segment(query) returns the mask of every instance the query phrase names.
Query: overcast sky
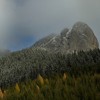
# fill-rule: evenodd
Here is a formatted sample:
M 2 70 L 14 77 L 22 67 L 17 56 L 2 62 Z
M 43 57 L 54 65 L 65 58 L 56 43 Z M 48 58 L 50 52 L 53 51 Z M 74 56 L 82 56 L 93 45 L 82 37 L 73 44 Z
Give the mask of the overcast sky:
M 73 24 L 77 22 L 77 21 L 81 21 L 86 23 L 92 28 L 100 43 L 100 27 L 99 29 L 100 23 L 100 0 L 0 0 L 0 48 L 7 48 L 9 42 L 9 48 L 13 49 L 14 50 L 21 49 L 31 45 L 34 42 L 40 38 L 45 36 L 51 33 L 60 33 L 60 31 L 64 28 L 68 27 L 69 28 L 73 26 Z

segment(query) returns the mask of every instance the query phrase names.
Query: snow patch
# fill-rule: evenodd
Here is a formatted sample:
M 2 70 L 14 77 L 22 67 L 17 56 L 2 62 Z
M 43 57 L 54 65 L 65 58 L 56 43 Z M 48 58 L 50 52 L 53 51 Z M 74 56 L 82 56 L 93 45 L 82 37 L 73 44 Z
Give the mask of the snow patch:
M 85 34 L 82 34 L 82 36 L 87 37 Z
M 67 33 L 66 35 L 69 35 L 71 33 L 72 29 L 72 26 Z

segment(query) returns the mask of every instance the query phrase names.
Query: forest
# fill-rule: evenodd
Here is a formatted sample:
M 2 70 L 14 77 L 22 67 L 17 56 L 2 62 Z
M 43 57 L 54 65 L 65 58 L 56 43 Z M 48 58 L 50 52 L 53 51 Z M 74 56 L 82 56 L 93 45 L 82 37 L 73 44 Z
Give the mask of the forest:
M 0 94 L 2 94 L 1 98 L 2 97 L 4 97 L 4 100 L 48 100 L 46 99 L 53 100 L 99 100 L 100 98 L 100 51 L 99 49 L 91 50 L 86 52 L 82 51 L 78 52 L 75 51 L 75 52 L 71 54 L 53 53 L 39 49 L 33 48 L 29 48 L 31 49 L 27 49 L 9 54 L 8 56 L 0 58 L 0 84 L 1 90 Z M 19 91 L 18 94 L 16 91 Z M 16 89 L 17 86 L 17 90 Z

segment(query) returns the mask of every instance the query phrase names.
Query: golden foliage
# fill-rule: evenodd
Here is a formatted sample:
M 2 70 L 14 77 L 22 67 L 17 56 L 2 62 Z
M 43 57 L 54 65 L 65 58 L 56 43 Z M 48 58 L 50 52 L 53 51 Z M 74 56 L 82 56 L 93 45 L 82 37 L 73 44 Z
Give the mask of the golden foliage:
M 85 100 L 85 98 L 90 98 L 90 100 L 93 98 L 95 99 L 93 100 L 100 100 L 100 95 L 99 90 L 98 92 L 100 86 L 98 80 L 99 82 L 99 75 L 94 75 L 92 76 L 88 75 L 84 75 L 77 77 L 68 75 L 67 73 L 64 73 L 62 77 L 61 78 L 61 74 L 60 76 L 56 76 L 51 79 L 48 79 L 44 78 L 40 75 L 39 74 L 38 79 L 41 80 L 42 78 L 42 82 L 45 84 L 43 85 L 38 84 L 39 80 L 38 82 L 37 79 L 33 81 L 34 80 L 29 81 L 27 84 L 21 83 L 19 88 L 19 84 L 17 82 L 14 88 L 9 89 L 5 91 L 2 91 L 0 88 L 0 100 L 13 100 L 12 98 L 13 96 L 14 100 L 19 100 L 17 99 L 23 100 L 27 98 L 30 98 L 27 100 L 52 100 L 52 99 L 56 100 L 60 99 L 58 100 L 67 100 L 65 99 L 73 100 L 77 100 L 77 99 L 81 100 L 83 98 Z M 88 94 L 84 94 L 84 90 L 87 90 Z M 83 83 L 87 84 L 83 86 Z M 91 87 L 86 87 L 90 85 L 91 85 Z M 12 89 L 16 88 L 16 91 Z M 78 94 L 79 94 L 81 93 L 81 94 L 79 97 Z M 74 98 L 73 95 L 73 94 L 75 94 Z M 15 97 L 19 96 L 18 97 L 18 98 Z M 66 80 L 67 78 L 67 82 Z M 53 94 L 55 93 L 55 95 Z M 13 92 L 14 91 L 16 92 Z M 92 91 L 94 92 L 91 92 Z M 60 94 L 62 95 L 59 95 Z M 54 95 L 54 98 L 53 96 Z
M 34 89 L 34 94 L 37 95 L 40 93 L 40 88 L 36 83 Z
M 39 91 L 40 89 L 38 85 L 36 85 L 37 90 Z
M 0 98 L 3 99 L 4 95 L 1 89 L 0 90 Z
M 43 77 L 39 74 L 37 78 L 37 80 L 41 83 L 39 84 L 44 85 L 44 81 Z
M 63 75 L 63 80 L 66 80 L 67 78 L 67 76 L 65 72 Z
M 18 92 L 19 94 L 20 90 L 18 83 L 17 82 L 15 86 L 16 92 Z
M 7 91 L 4 90 L 4 98 L 7 94 Z

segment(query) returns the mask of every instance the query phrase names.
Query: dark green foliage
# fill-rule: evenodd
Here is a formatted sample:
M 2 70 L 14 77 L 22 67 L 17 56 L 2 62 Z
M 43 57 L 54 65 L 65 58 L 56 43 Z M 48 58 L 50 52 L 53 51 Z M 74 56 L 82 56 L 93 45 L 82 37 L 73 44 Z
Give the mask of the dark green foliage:
M 49 84 L 45 83 L 44 85 L 41 86 L 39 85 L 37 86 L 39 87 L 38 92 L 36 87 L 37 85 L 36 80 L 32 80 L 22 83 L 19 84 L 19 87 L 21 91 L 18 93 L 17 93 L 14 85 L 12 88 L 7 89 L 7 91 L 5 95 L 4 96 L 4 100 L 100 100 L 100 75 L 98 74 L 93 75 L 87 74 L 89 75 L 84 74 L 84 75 L 79 76 L 75 78 L 73 75 L 73 77 L 69 75 L 67 75 L 67 79 L 65 80 L 62 79 L 63 76 L 61 76 L 57 75 L 53 78 L 48 79 Z M 99 86 L 99 90 L 98 88 L 97 86 Z M 95 81 L 97 80 L 98 82 Z M 44 80 L 45 82 L 45 79 Z
M 77 53 L 77 52 L 72 53 L 74 54 L 67 54 L 55 53 L 51 53 L 47 51 L 39 49 L 33 48 L 29 48 L 31 49 L 26 49 L 18 52 L 12 53 L 8 56 L 4 57 L 0 59 L 0 87 L 5 87 L 14 84 L 14 83 L 29 79 L 29 78 L 34 79 L 36 78 L 38 74 L 40 74 L 45 77 L 50 77 L 56 75 L 58 72 L 59 74 L 62 73 L 67 72 L 71 75 L 73 76 L 74 75 L 76 76 L 81 74 L 88 73 L 94 74 L 95 73 L 100 73 L 100 50 L 98 49 L 92 50 L 85 52 L 81 51 Z

